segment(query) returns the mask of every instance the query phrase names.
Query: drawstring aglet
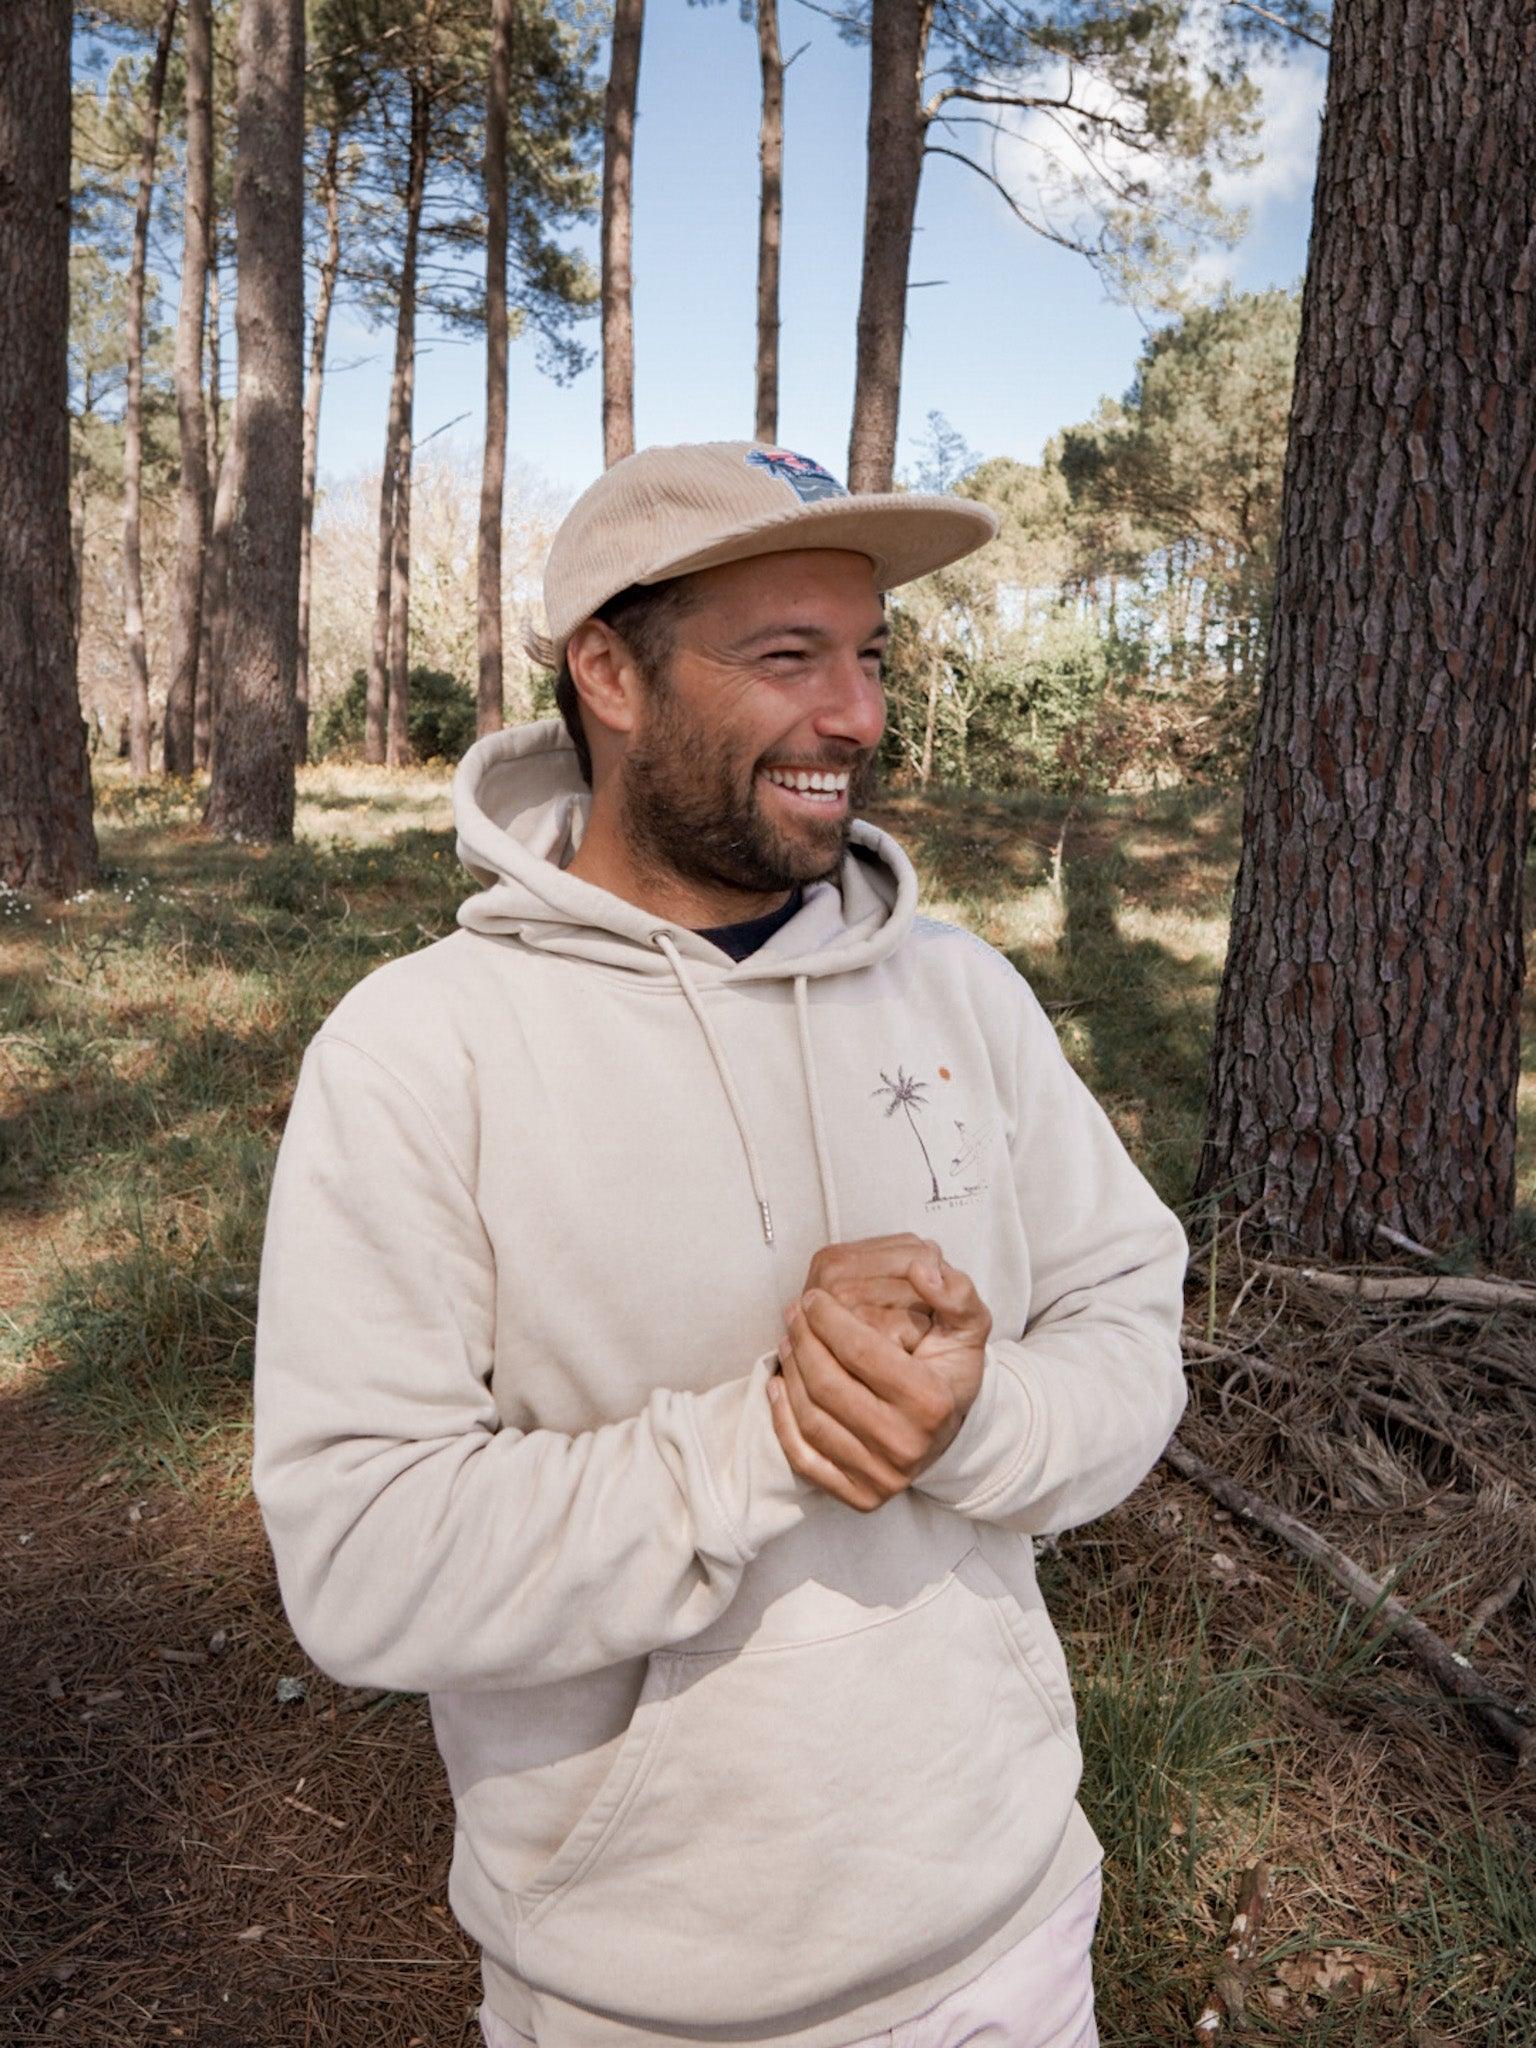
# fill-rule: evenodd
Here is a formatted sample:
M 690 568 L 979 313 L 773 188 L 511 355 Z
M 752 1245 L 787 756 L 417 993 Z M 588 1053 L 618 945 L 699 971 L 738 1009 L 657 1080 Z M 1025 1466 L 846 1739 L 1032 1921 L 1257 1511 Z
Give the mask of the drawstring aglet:
M 767 1199 L 762 1199 L 758 1203 L 765 1244 L 772 1246 L 774 1242 L 774 1235 L 770 1208 Z

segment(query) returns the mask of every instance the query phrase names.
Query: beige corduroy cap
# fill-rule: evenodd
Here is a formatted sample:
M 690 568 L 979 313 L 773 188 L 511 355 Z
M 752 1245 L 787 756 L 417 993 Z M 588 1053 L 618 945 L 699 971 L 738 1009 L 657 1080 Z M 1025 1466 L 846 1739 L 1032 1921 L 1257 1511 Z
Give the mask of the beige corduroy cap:
M 813 459 L 784 448 L 754 442 L 708 442 L 650 447 L 618 461 L 578 498 L 555 534 L 543 573 L 548 642 L 535 642 L 543 658 L 557 662 L 571 633 L 609 599 L 632 584 L 645 585 L 739 559 L 810 548 L 849 550 L 870 557 L 882 592 L 944 566 L 983 545 L 998 532 L 998 515 L 978 502 L 948 494 L 894 493 L 853 495 Z

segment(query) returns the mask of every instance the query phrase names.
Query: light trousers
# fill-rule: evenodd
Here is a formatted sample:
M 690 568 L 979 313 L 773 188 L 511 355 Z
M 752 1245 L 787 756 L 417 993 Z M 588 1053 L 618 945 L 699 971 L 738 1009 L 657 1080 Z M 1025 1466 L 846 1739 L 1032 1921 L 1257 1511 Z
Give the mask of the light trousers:
M 1099 1914 L 1101 1877 L 1096 1867 L 1040 1926 L 956 1991 L 914 2018 L 849 2044 L 847 2048 L 1098 2048 L 1090 1952 Z M 487 2048 L 538 2048 L 532 2037 L 515 2030 L 483 2006 L 479 2015 Z

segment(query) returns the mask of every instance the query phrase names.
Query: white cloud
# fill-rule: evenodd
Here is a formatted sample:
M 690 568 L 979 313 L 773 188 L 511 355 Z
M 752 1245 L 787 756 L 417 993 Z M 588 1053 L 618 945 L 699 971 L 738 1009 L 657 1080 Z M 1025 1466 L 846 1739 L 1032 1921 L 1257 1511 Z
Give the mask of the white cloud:
M 1093 242 L 1093 207 L 1109 196 L 1105 182 L 1141 178 L 1150 185 L 1153 199 L 1175 197 L 1176 174 L 1149 165 L 1134 148 L 1098 127 L 1082 137 L 1070 117 L 1040 109 L 1000 111 L 1000 132 L 981 148 L 977 130 L 962 130 L 942 141 L 971 152 L 994 172 L 1025 213 L 1075 240 Z M 1248 210 L 1248 238 L 1264 227 L 1268 214 L 1307 199 L 1314 177 L 1327 60 L 1297 45 L 1293 57 L 1261 49 L 1249 64 L 1249 75 L 1260 96 L 1259 126 L 1245 148 L 1256 160 L 1246 168 L 1213 167 L 1211 194 L 1223 208 Z M 1032 89 L 1041 96 L 1064 97 L 1071 82 L 1073 103 L 1091 118 L 1120 113 L 1127 127 L 1136 126 L 1136 112 L 1099 79 L 1071 75 L 1066 64 L 1031 79 Z M 1187 290 L 1206 296 L 1236 274 L 1242 241 L 1234 249 L 1191 247 L 1177 281 Z M 1185 31 L 1195 61 L 1215 45 L 1218 13 L 1210 5 L 1192 9 Z
M 1217 170 L 1213 179 L 1216 196 L 1225 205 L 1248 205 L 1256 214 L 1262 209 L 1310 195 L 1315 169 L 1326 74 L 1325 60 L 1310 55 L 1287 62 L 1275 55 L 1263 54 L 1250 65 L 1249 75 L 1262 94 L 1262 125 L 1254 146 L 1262 153 L 1260 162 L 1248 171 Z

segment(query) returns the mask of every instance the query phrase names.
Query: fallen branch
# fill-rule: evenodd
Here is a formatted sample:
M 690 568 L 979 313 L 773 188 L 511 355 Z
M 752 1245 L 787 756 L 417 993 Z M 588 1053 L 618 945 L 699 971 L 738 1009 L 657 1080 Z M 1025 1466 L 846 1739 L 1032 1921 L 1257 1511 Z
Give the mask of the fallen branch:
M 1301 1279 L 1326 1290 L 1360 1300 L 1381 1301 L 1450 1301 L 1481 1308 L 1514 1307 L 1536 1309 L 1536 1288 L 1520 1282 L 1448 1275 L 1406 1276 L 1353 1275 L 1306 1266 L 1294 1266 L 1264 1260 L 1264 1269 L 1283 1279 Z
M 1478 1636 L 1518 1597 L 1525 1583 L 1523 1572 L 1517 1572 L 1511 1579 L 1484 1599 L 1475 1610 L 1463 1635 L 1460 1647 L 1463 1654 L 1469 1653 Z
M 1432 1262 L 1439 1256 L 1433 1249 L 1379 1221 L 1375 1227 L 1376 1234 L 1404 1251 Z
M 1197 2041 L 1206 2042 L 1221 2032 L 1227 2019 L 1235 2023 L 1242 2018 L 1251 1968 L 1257 1953 L 1262 1922 L 1269 1895 L 1270 1879 L 1267 1865 L 1259 1859 L 1244 1871 L 1238 1884 L 1227 1944 L 1203 2009 L 1193 2028 Z
M 1379 1615 L 1387 1631 L 1401 1639 L 1436 1683 L 1475 1713 L 1522 1766 L 1536 1758 L 1536 1727 L 1521 1709 L 1504 1700 L 1468 1661 L 1374 1578 L 1360 1564 L 1290 1513 L 1268 1502 L 1194 1454 L 1175 1437 L 1163 1454 L 1171 1468 L 1200 1486 L 1238 1518 L 1258 1525 L 1318 1566 L 1362 1608 Z

